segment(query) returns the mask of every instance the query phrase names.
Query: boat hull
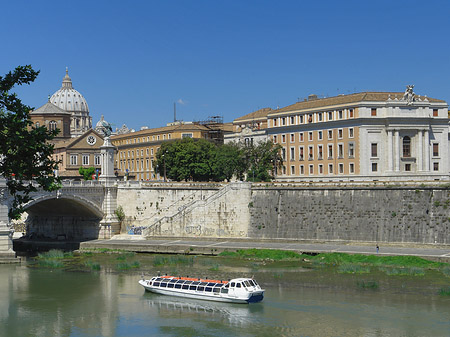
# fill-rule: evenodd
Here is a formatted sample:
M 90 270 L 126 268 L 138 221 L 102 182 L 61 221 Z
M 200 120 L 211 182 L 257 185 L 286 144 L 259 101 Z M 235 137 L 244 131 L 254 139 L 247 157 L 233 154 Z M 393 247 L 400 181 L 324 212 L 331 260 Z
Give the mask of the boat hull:
M 139 283 L 144 287 L 146 291 L 164 295 L 175 296 L 180 297 L 211 301 L 231 303 L 239 303 L 243 304 L 248 303 L 254 303 L 262 301 L 264 296 L 264 291 L 257 291 L 250 294 L 247 298 L 243 298 L 235 297 L 230 295 L 218 294 L 217 295 L 211 294 L 206 294 L 201 292 L 193 291 L 184 291 L 176 289 L 164 289 L 157 287 L 149 286 L 145 280 L 140 280 Z

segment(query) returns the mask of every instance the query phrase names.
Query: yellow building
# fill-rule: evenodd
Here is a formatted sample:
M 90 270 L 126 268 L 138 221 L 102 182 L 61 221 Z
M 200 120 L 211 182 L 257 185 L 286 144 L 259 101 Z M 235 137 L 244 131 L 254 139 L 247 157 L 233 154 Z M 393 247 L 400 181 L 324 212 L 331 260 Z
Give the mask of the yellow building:
M 406 92 L 367 92 L 323 98 L 312 95 L 306 100 L 271 112 L 267 115 L 268 121 L 267 135 L 276 143 L 282 146 L 283 167 L 277 173 L 277 180 L 296 181 L 408 180 L 425 180 L 448 179 L 449 170 L 448 123 L 448 106 L 445 101 L 416 95 L 409 86 Z
M 120 175 L 124 175 L 128 172 L 130 179 L 141 180 L 157 180 L 162 178 L 155 171 L 156 154 L 162 143 L 166 141 L 185 138 L 206 139 L 214 141 L 217 134 L 216 130 L 197 123 L 190 123 L 177 122 L 173 123 L 169 123 L 168 126 L 157 128 L 140 130 L 140 131 L 111 136 L 111 142 L 117 148 L 117 152 L 115 162 L 115 166 L 118 170 Z

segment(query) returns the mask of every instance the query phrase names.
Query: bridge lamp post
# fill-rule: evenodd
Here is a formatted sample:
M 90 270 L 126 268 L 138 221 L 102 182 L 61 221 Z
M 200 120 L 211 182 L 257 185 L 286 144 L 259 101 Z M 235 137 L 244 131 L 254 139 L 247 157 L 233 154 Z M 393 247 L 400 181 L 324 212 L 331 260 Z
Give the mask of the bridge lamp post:
M 166 182 L 166 167 L 165 158 L 165 154 L 166 152 L 162 154 L 163 162 L 163 170 L 164 178 L 164 182 Z

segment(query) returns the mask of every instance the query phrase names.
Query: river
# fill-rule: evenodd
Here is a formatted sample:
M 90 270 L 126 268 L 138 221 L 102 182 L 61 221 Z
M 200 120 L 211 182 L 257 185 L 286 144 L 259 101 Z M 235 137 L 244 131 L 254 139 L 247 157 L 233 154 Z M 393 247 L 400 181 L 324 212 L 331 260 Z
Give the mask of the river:
M 427 293 L 360 289 L 344 287 L 323 286 L 313 278 L 308 283 L 308 272 L 294 270 L 287 279 L 256 271 L 255 277 L 266 290 L 265 299 L 260 303 L 247 305 L 218 303 L 183 299 L 147 293 L 138 284 L 139 274 L 99 271 L 55 270 L 40 268 L 31 268 L 28 263 L 17 265 L 0 265 L 0 336 L 10 337 L 47 336 L 237 336 L 450 336 L 450 296 L 431 296 Z

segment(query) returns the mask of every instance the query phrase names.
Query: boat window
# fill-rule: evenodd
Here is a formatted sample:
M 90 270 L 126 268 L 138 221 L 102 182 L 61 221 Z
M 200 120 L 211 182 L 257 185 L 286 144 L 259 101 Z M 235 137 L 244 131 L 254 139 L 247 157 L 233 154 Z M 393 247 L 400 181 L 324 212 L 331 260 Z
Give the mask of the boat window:
M 175 288 L 177 289 L 181 289 L 181 284 L 175 284 Z
M 189 290 L 196 290 L 197 286 L 195 285 L 191 285 L 189 288 Z
M 222 288 L 221 289 L 221 293 L 226 293 L 224 294 L 228 293 L 228 288 L 224 287 Z
M 160 282 L 154 282 L 153 285 L 157 287 L 159 287 L 160 286 Z
M 213 290 L 214 293 L 219 293 L 221 288 L 217 287 L 216 286 Z
M 246 280 L 247 281 L 244 281 L 245 286 L 250 287 L 251 286 L 250 282 Z
M 200 282 L 200 285 L 205 286 L 209 283 L 206 282 L 202 282 L 201 284 Z
M 156 281 L 162 281 L 162 278 L 157 278 Z
M 174 284 L 172 283 L 170 283 L 166 286 L 169 288 L 174 288 Z
M 213 287 L 217 284 L 215 283 L 208 283 L 207 285 L 211 287 Z
M 183 284 L 182 287 L 182 289 L 189 289 L 189 285 L 185 284 Z
M 193 280 L 192 285 L 197 285 L 201 283 L 198 281 L 194 281 Z
M 206 286 L 205 291 L 210 292 L 212 292 L 212 287 L 207 287 Z
M 241 283 L 237 283 L 236 286 L 237 288 L 241 288 Z
M 183 280 L 179 280 L 175 283 L 182 283 L 186 281 Z
M 256 286 L 255 282 L 253 280 L 249 280 L 250 284 L 253 284 L 251 285 Z
M 173 283 L 177 282 L 177 280 L 176 279 L 172 279 L 168 282 Z
M 160 286 L 163 287 L 167 287 L 167 283 L 161 283 Z
M 204 291 L 205 287 L 203 286 L 198 286 L 197 291 Z
M 194 281 L 186 281 L 185 284 L 187 285 L 192 283 Z
M 231 282 L 231 287 L 235 287 L 235 283 L 233 282 Z

